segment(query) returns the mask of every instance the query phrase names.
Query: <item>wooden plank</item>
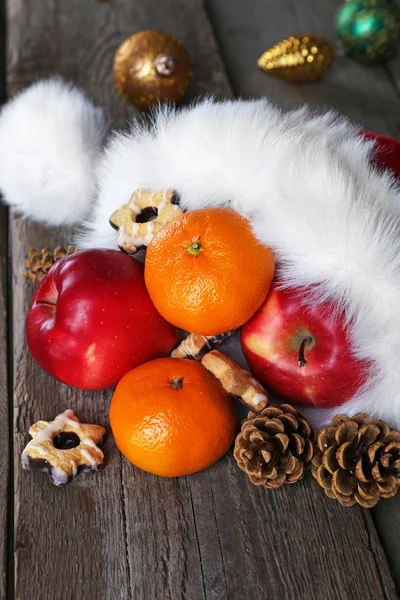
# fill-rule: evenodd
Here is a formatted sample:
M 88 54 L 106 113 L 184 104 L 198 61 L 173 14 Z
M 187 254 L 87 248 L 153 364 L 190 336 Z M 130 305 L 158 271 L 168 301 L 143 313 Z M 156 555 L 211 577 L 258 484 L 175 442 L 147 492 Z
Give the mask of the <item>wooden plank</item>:
M 125 462 L 125 497 L 128 519 L 127 530 L 134 598 L 177 598 L 181 589 L 183 598 L 220 600 L 269 598 L 282 599 L 290 598 L 358 600 L 396 599 L 396 592 L 387 570 L 386 562 L 372 523 L 360 509 L 347 510 L 326 498 L 309 477 L 295 487 L 287 487 L 277 492 L 254 488 L 229 455 L 204 472 L 175 480 L 160 479 L 142 472 Z M 134 524 L 128 515 L 135 515 Z
M 380 503 L 374 508 L 372 512 L 374 523 L 387 558 L 391 573 L 397 589 L 400 594 L 400 494 L 389 500 L 384 501 Z
M 143 479 L 143 485 L 135 486 L 125 460 L 121 471 L 121 458 L 109 436 L 105 448 L 108 464 L 104 472 L 96 477 L 82 476 L 64 490 L 54 489 L 43 475 L 27 474 L 16 469 L 17 510 L 16 515 L 16 594 L 20 600 L 42 598 L 44 584 L 47 596 L 78 599 L 89 598 L 103 599 L 154 597 L 147 590 L 157 589 L 160 597 L 164 597 L 164 585 L 176 599 L 182 584 L 194 598 L 200 597 L 202 586 L 195 540 L 194 516 L 184 483 L 156 480 L 146 485 L 144 473 L 136 474 Z M 143 28 L 160 28 L 182 39 L 192 56 L 196 80 L 188 97 L 211 90 L 220 95 L 230 94 L 221 62 L 212 51 L 215 46 L 211 29 L 200 9 L 200 3 L 167 2 L 161 12 L 156 2 L 124 2 L 101 4 L 93 0 L 82 4 L 81 0 L 37 3 L 31 0 L 9 0 L 9 90 L 12 95 L 38 77 L 59 73 L 81 86 L 101 105 L 105 106 L 114 123 L 121 124 L 136 112 L 117 96 L 112 83 L 112 59 L 114 50 L 125 37 Z M 107 415 L 110 393 L 84 393 L 59 384 L 39 370 L 29 355 L 24 339 L 24 320 L 32 290 L 23 279 L 22 258 L 29 247 L 52 246 L 68 238 L 67 232 L 51 231 L 14 216 L 12 226 L 12 240 L 14 293 L 16 462 L 27 439 L 26 432 L 30 424 L 40 418 L 49 418 L 68 407 L 74 408 L 82 419 L 107 425 Z M 173 512 L 175 521 L 164 521 L 164 505 Z M 126 535 L 129 542 L 129 571 L 127 565 Z M 150 501 L 157 498 L 160 503 L 152 507 Z M 153 553 L 155 562 L 145 562 Z M 176 561 L 169 565 L 170 555 Z
M 333 21 L 335 12 L 342 1 L 322 2 L 311 0 L 306 3 L 299 3 L 294 0 L 286 1 L 284 8 L 280 0 L 271 0 L 267 3 L 262 0 L 252 2 L 251 10 L 244 11 L 240 0 L 206 0 L 206 7 L 213 22 L 227 70 L 236 93 L 250 97 L 267 96 L 274 102 L 287 108 L 292 108 L 304 103 L 336 109 L 370 130 L 400 138 L 399 104 L 400 84 L 400 56 L 391 61 L 387 67 L 367 67 L 345 57 L 336 58 L 333 68 L 321 82 L 303 85 L 291 85 L 272 78 L 259 71 L 256 65 L 257 58 L 263 51 L 288 35 L 311 32 L 323 34 L 334 43 Z M 383 501 L 365 517 L 366 528 L 365 533 L 379 560 L 383 561 L 382 546 L 387 556 L 392 576 L 400 591 L 400 495 L 388 501 Z M 372 514 L 379 536 L 379 542 L 371 524 Z M 383 566 L 385 573 L 382 580 L 387 579 L 387 570 Z
M 395 87 L 400 98 L 400 49 L 398 46 L 397 52 L 393 58 L 386 63 L 385 62 L 384 68 L 387 72 L 388 76 Z M 395 4 L 397 4 L 400 8 L 400 0 L 394 0 Z M 398 129 L 400 132 L 400 124 Z
M 165 598 L 176 599 L 180 597 L 195 600 L 209 598 L 215 589 L 214 582 L 218 583 L 217 566 L 212 566 L 213 554 L 208 559 L 214 574 L 210 580 L 209 572 L 203 572 L 204 549 L 200 545 L 199 528 L 204 531 L 204 523 L 198 524 L 198 510 L 202 510 L 202 503 L 194 505 L 193 479 L 189 477 L 173 480 L 158 478 L 142 472 L 123 460 L 123 475 L 126 513 L 128 549 L 133 599 L 138 600 Z M 162 11 L 158 0 L 139 0 L 141 1 L 120 3 L 121 17 L 121 39 L 131 34 L 134 23 L 134 31 L 148 28 L 159 29 L 173 34 L 185 44 L 192 60 L 194 77 L 187 101 L 206 93 L 212 93 L 219 97 L 231 97 L 232 93 L 224 71 L 210 24 L 207 19 L 200 1 L 171 0 L 163 2 Z
M 8 388 L 8 316 L 7 312 L 8 298 L 8 212 L 4 205 L 0 205 L 0 425 L 0 453 L 2 457 L 0 465 L 0 600 L 5 600 L 7 593 L 7 584 L 12 583 L 8 579 L 10 573 L 8 567 L 7 553 L 8 547 L 8 535 L 12 518 L 9 497 L 10 459 L 11 461 L 9 424 L 10 420 L 10 410 Z M 5 9 L 3 1 L 0 1 L 0 105 L 5 101 L 5 35 Z
M 237 468 L 230 455 L 206 472 L 198 474 L 193 478 L 194 500 L 203 571 L 210 582 L 210 598 L 249 598 L 291 598 L 355 600 L 360 599 L 397 598 L 375 531 L 365 524 L 363 511 L 356 509 L 349 512 L 325 498 L 309 476 L 294 488 L 286 487 L 277 492 L 254 488 Z
M 73 408 L 82 421 L 108 426 L 108 407 L 111 393 L 87 393 L 69 388 L 55 381 L 35 364 L 27 349 L 24 332 L 24 323 L 33 287 L 23 278 L 23 258 L 27 248 L 47 246 L 53 247 L 70 239 L 66 232 L 51 231 L 14 216 L 12 220 L 14 363 L 14 445 L 16 503 L 15 508 L 15 551 L 16 597 L 20 600 L 53 597 L 67 600 L 89 598 L 126 600 L 129 596 L 129 587 L 124 524 L 122 506 L 122 488 L 119 457 L 109 432 L 104 445 L 104 452 L 107 460 L 105 470 L 97 475 L 82 474 L 72 483 L 63 489 L 55 488 L 45 474 L 23 472 L 20 467 L 20 455 L 29 438 L 27 434 L 30 425 L 40 419 L 50 420 L 68 408 Z
M 2 457 L 0 464 L 0 600 L 6 599 L 6 593 L 8 562 L 7 560 L 9 521 L 11 517 L 9 513 L 9 486 L 10 464 L 9 419 L 8 374 L 7 337 L 7 300 L 8 284 L 7 280 L 8 268 L 8 254 L 7 241 L 8 215 L 5 207 L 0 205 L 0 425 L 0 453 Z
M 130 594 L 123 506 L 120 457 L 109 433 L 104 447 L 107 463 L 104 472 L 96 476 L 82 475 L 65 489 L 54 489 L 45 475 L 21 472 L 19 465 L 20 454 L 28 439 L 27 430 L 32 423 L 41 418 L 49 419 L 71 406 L 83 421 L 108 425 L 109 392 L 92 394 L 70 389 L 54 381 L 39 369 L 30 356 L 25 343 L 24 321 L 32 290 L 23 277 L 23 257 L 29 247 L 53 246 L 69 239 L 67 232 L 51 231 L 15 217 L 12 222 L 14 359 L 15 449 L 16 527 L 15 541 L 16 597 L 21 600 L 48 597 L 77 600 L 86 598 L 127 600 Z M 88 91 L 96 91 L 96 100 L 102 101 L 104 88 L 110 87 L 110 81 L 103 82 L 102 59 L 113 41 L 115 22 L 107 24 L 106 7 L 96 3 L 68 3 L 11 1 L 9 5 L 9 89 L 11 95 L 38 77 L 59 72 L 72 80 L 79 73 L 78 83 L 82 83 L 90 70 Z M 115 93 L 115 106 L 120 102 Z

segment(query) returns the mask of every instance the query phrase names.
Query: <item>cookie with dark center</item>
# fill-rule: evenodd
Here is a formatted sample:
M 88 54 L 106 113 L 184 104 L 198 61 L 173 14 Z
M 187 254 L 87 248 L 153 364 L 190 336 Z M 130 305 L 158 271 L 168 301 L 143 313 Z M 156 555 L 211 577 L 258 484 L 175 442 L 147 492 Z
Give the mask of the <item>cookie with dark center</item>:
M 79 471 L 97 471 L 102 469 L 104 465 L 104 454 L 98 446 L 107 431 L 101 426 L 81 423 L 72 410 L 67 410 L 59 415 L 51 422 L 39 421 L 32 426 L 29 431 L 32 439 L 25 448 L 22 454 L 22 467 L 27 470 L 36 470 L 48 472 L 53 484 L 59 486 L 68 483 L 76 476 Z
M 179 200 L 176 194 L 173 190 L 166 190 L 153 192 L 145 189 L 139 189 L 134 192 L 129 201 L 111 215 L 110 220 L 110 224 L 118 233 L 118 247 L 129 254 L 135 254 L 140 248 L 147 247 L 154 235 L 156 235 L 160 229 L 170 222 L 180 217 L 184 213 L 179 205 Z

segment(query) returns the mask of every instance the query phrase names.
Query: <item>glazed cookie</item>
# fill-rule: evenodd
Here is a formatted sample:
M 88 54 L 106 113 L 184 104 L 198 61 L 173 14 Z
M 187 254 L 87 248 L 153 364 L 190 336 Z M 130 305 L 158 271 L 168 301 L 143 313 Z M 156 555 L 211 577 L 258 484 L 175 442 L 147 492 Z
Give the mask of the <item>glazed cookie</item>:
M 183 213 L 182 209 L 179 207 L 176 195 L 172 190 L 167 190 L 154 192 L 144 189 L 138 189 L 133 194 L 129 202 L 113 213 L 110 218 L 110 223 L 112 227 L 118 231 L 118 244 L 120 249 L 130 254 L 134 254 L 141 248 L 148 246 L 153 236 L 163 227 L 168 223 L 180 217 Z M 151 216 L 156 217 L 152 220 L 148 220 Z
M 216 350 L 206 353 L 201 361 L 204 367 L 216 377 L 220 382 L 223 388 L 230 394 L 236 397 L 247 407 L 255 412 L 259 412 L 267 406 L 268 402 L 268 397 L 266 391 L 250 373 L 227 356 Z
M 171 357 L 176 358 L 188 358 L 196 360 L 200 360 L 206 353 L 221 345 L 225 340 L 233 334 L 234 330 L 233 330 L 214 336 L 204 336 L 192 333 L 185 339 L 184 339 L 176 349 L 171 352 Z
M 96 471 L 103 468 L 104 454 L 97 445 L 102 439 L 107 431 L 101 426 L 81 423 L 75 415 L 73 411 L 69 409 L 55 418 L 53 422 L 39 421 L 30 427 L 29 433 L 33 439 L 27 445 L 22 454 L 22 467 L 27 470 L 37 470 L 49 472 L 52 483 L 57 486 L 67 484 L 77 475 L 78 471 Z

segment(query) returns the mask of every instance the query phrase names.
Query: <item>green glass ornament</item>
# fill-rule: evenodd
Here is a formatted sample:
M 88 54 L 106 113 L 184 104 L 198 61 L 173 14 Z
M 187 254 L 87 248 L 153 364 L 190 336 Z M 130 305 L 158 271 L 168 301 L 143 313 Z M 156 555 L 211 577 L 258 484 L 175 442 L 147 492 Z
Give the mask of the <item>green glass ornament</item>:
M 400 9 L 395 3 L 389 0 L 349 0 L 340 7 L 336 15 L 336 34 L 346 53 L 359 61 L 367 63 L 382 62 L 391 57 L 395 52 L 400 39 Z

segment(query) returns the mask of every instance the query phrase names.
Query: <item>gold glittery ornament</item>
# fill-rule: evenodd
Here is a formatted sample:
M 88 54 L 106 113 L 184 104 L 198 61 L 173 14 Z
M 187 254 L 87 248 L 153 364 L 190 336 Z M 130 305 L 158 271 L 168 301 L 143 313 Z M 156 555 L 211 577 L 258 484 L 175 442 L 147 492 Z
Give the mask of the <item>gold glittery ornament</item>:
M 271 75 L 283 80 L 298 83 L 315 81 L 324 76 L 331 66 L 334 56 L 334 51 L 332 47 L 323 36 L 312 34 L 304 35 L 292 36 L 281 41 L 268 50 L 263 53 L 258 60 L 257 64 L 262 70 Z
M 162 32 L 147 30 L 133 35 L 124 41 L 115 53 L 113 69 L 115 86 L 119 92 L 127 101 L 144 110 L 160 102 L 179 102 L 187 91 L 191 78 L 191 69 L 189 56 L 184 46 L 176 39 Z

